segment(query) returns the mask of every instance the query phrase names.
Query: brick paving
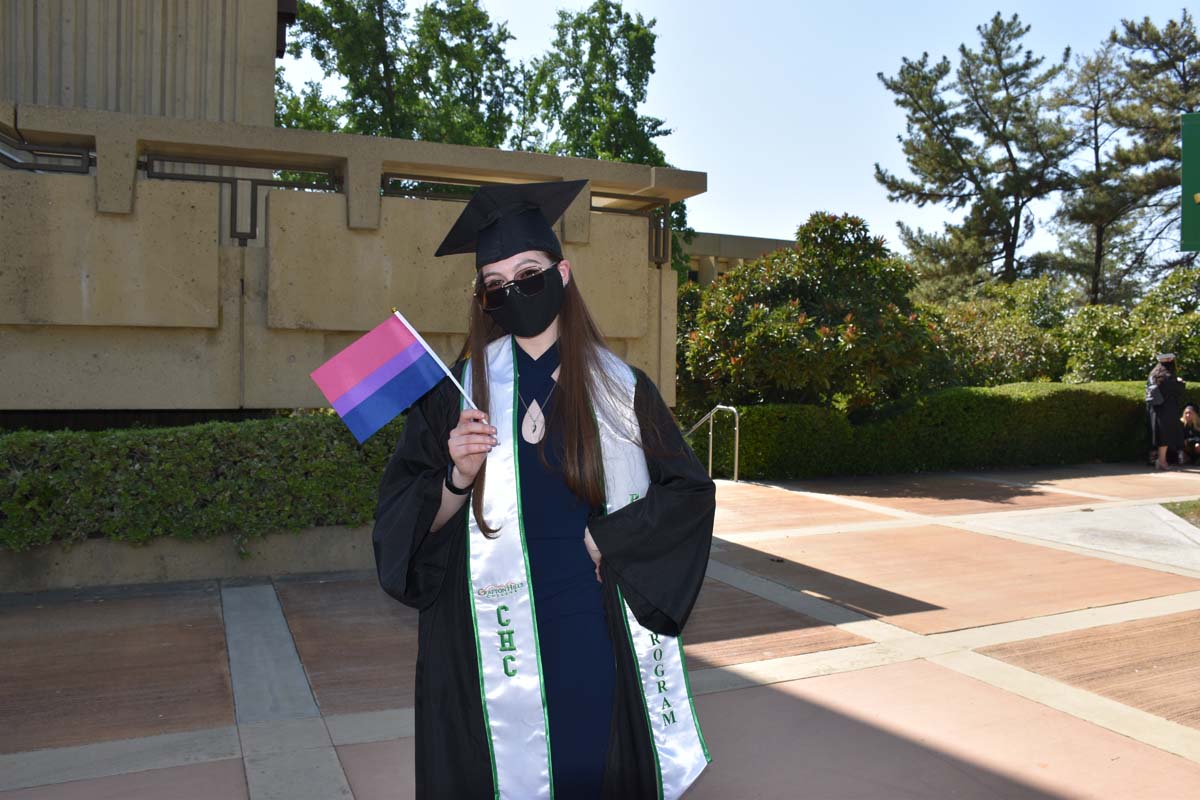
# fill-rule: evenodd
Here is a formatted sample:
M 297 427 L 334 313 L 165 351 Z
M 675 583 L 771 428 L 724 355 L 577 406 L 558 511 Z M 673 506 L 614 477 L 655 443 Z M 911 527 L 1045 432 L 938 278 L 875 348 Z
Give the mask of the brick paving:
M 1200 576 L 1187 535 L 1152 550 L 1136 550 L 1113 525 L 1075 536 L 1060 523 L 1085 505 L 1095 515 L 1180 497 L 1200 497 L 1200 474 L 1158 475 L 1128 467 L 1100 465 L 766 485 L 720 482 L 713 576 L 706 581 L 685 638 L 697 707 L 714 760 L 689 798 L 1178 798 L 1200 796 Z M 384 596 L 368 573 L 268 580 L 248 593 L 244 581 L 0 596 L 0 800 L 263 798 L 377 800 L 412 797 L 412 699 L 417 615 Z M 266 665 L 292 665 L 295 677 L 279 698 L 264 697 L 253 719 L 240 708 L 244 691 L 273 692 Z M 238 611 L 236 636 L 224 626 L 222 607 Z

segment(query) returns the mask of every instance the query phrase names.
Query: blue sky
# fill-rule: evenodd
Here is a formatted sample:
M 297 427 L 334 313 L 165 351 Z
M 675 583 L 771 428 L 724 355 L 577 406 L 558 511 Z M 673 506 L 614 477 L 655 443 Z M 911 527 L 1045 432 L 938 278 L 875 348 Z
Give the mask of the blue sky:
M 663 118 L 675 132 L 659 141 L 672 165 L 708 173 L 708 192 L 688 202 L 690 223 L 696 230 L 789 239 L 812 211 L 850 212 L 864 217 L 872 229 L 897 245 L 896 220 L 937 230 L 951 216 L 944 210 L 891 203 L 873 177 L 874 162 L 903 173 L 905 164 L 896 136 L 904 130 L 904 118 L 875 74 L 895 75 L 903 58 L 955 56 L 959 44 L 977 45 L 976 29 L 998 11 L 1007 16 L 1015 12 L 1032 28 L 1025 42 L 1035 53 L 1056 60 L 1068 45 L 1074 55 L 1093 52 L 1123 17 L 1150 16 L 1158 25 L 1181 15 L 1179 2 L 1083 0 L 998 5 L 974 2 L 891 3 L 844 0 L 837 2 L 716 2 L 712 0 L 624 0 L 625 9 L 657 20 L 656 69 L 642 113 Z M 482 0 L 493 20 L 506 22 L 515 38 L 507 51 L 514 62 L 542 54 L 551 43 L 557 8 L 584 9 L 586 1 Z M 282 62 L 292 83 L 320 77 L 319 68 L 287 57 Z M 1054 206 L 1036 207 L 1040 230 L 1032 244 L 1035 249 L 1055 244 L 1044 223 Z

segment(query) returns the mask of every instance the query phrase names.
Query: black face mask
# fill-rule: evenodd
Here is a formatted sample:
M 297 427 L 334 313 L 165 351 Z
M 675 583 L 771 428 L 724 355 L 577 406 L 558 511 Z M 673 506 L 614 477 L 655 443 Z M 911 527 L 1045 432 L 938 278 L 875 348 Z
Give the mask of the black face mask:
M 545 271 L 544 289 L 531 297 L 525 295 L 514 287 L 509 289 L 503 304 L 498 308 L 487 311 L 495 322 L 507 332 L 517 337 L 526 338 L 538 335 L 552 323 L 558 314 L 562 304 L 564 295 L 564 286 L 561 273 L 555 266 Z

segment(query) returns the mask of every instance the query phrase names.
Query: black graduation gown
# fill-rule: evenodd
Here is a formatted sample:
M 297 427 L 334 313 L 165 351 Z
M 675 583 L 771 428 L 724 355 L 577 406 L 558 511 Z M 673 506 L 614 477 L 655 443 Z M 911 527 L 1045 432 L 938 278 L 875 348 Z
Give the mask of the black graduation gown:
M 1163 403 L 1157 406 L 1149 406 L 1151 421 L 1152 443 L 1154 447 L 1167 446 L 1172 452 L 1184 449 L 1184 430 L 1180 420 L 1185 390 L 1185 384 L 1174 376 L 1171 376 L 1158 385 L 1163 397 Z
M 403 434 L 381 482 L 373 539 L 379 583 L 389 595 L 420 611 L 415 689 L 415 747 L 416 793 L 419 798 L 488 798 L 494 796 L 489 750 L 484 724 L 468 586 L 466 527 L 467 502 L 437 533 L 428 531 L 439 507 L 449 460 L 447 437 L 459 418 L 459 394 L 449 380 L 444 380 L 409 411 Z M 634 658 L 625 633 L 616 590 L 618 586 L 641 625 L 655 632 L 676 636 L 683 630 L 703 581 L 709 555 L 715 509 L 715 486 L 686 443 L 653 382 L 636 369 L 635 407 L 647 450 L 650 485 L 645 496 L 610 515 L 590 518 L 588 526 L 602 555 L 603 593 L 609 631 L 617 661 L 615 697 L 603 791 L 604 797 L 631 800 L 656 797 L 655 765 Z

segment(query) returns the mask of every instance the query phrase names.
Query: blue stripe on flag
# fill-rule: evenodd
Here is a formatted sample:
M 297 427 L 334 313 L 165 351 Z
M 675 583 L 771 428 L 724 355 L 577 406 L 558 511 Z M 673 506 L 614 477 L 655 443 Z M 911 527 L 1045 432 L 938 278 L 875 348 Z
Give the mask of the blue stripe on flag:
M 433 357 L 426 353 L 386 383 L 377 391 L 357 405 L 342 418 L 360 444 L 398 415 L 407 409 L 437 384 L 445 375 Z

